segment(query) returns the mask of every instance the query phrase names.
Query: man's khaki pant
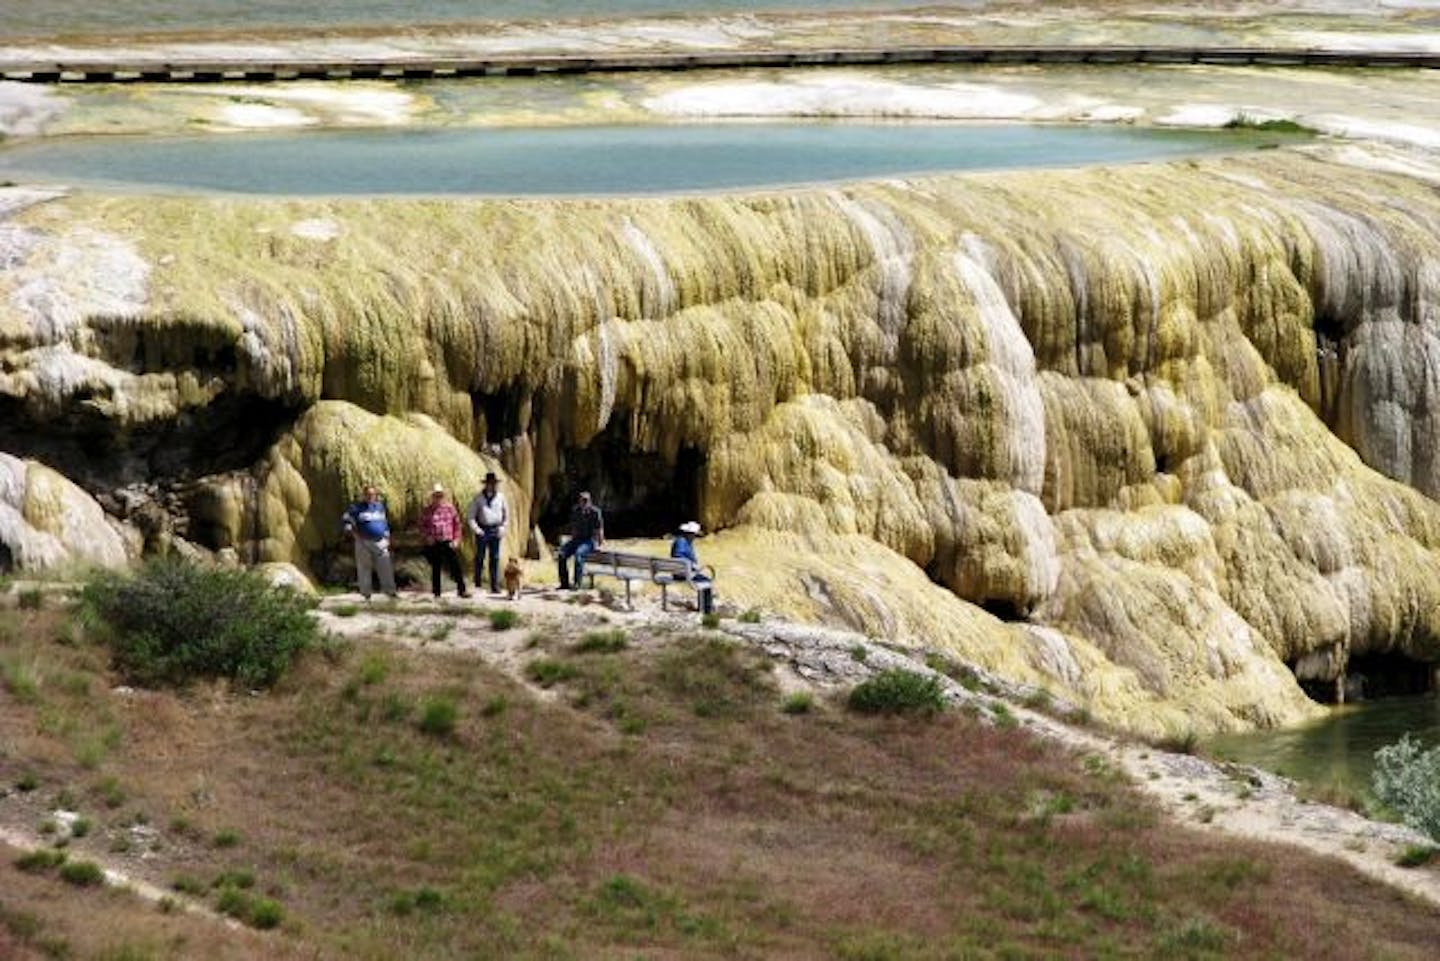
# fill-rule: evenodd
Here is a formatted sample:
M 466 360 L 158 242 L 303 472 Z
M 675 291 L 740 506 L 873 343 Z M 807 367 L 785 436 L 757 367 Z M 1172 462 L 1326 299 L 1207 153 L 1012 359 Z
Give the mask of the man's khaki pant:
M 373 591 L 372 573 L 378 571 L 382 592 L 393 597 L 396 593 L 396 589 L 392 559 L 390 553 L 388 539 L 373 541 L 358 536 L 355 540 L 355 557 L 360 594 L 368 599 Z

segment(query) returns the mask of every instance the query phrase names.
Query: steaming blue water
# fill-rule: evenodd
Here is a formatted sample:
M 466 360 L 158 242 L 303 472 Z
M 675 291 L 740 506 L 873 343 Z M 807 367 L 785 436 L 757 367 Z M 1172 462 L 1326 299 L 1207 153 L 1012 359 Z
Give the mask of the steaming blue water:
M 1001 125 L 911 125 L 846 123 L 707 124 L 552 128 L 319 132 L 179 138 L 113 137 L 55 138 L 0 150 L 0 177 L 21 182 L 77 182 L 261 194 L 475 194 L 492 195 L 633 194 L 708 190 L 840 180 L 924 172 L 1069 166 L 1162 159 L 1258 145 L 1257 135 L 1222 131 L 1164 131 L 1128 128 Z
M 0 0 L 0 37 L 152 31 L 188 31 L 266 27 L 328 28 L 394 26 L 475 21 L 560 18 L 602 18 L 670 14 L 709 14 L 793 10 L 830 11 L 973 5 L 962 0 L 787 0 L 300 0 L 96 0 Z

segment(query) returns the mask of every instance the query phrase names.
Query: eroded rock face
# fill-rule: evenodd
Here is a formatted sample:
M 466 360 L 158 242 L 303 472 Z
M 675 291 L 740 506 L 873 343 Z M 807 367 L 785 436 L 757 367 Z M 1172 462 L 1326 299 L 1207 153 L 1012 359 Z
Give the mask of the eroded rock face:
M 125 528 L 108 516 L 91 496 L 61 475 L 36 461 L 26 461 L 0 452 L 0 548 L 5 556 L 5 568 L 42 571 L 93 566 L 117 568 L 125 565 L 132 557 Z
M 531 520 L 554 520 L 577 484 L 594 489 L 640 535 L 674 512 L 727 532 L 707 548 L 725 561 L 729 595 L 883 635 L 927 638 L 1020 680 L 1044 682 L 1104 718 L 1146 729 L 1281 723 L 1309 710 L 1285 662 L 1325 674 L 1366 650 L 1440 659 L 1440 463 L 1433 455 L 1430 353 L 1440 278 L 1440 196 L 1417 182 L 1283 152 L 1170 166 L 938 179 L 744 197 L 575 202 L 289 201 L 75 197 L 27 207 L 3 224 L 25 247 L 0 279 L 0 447 L 45 454 L 94 491 L 134 480 L 82 451 L 82 435 L 125 452 L 128 473 L 152 471 L 206 487 L 199 527 L 260 560 L 306 565 L 334 546 L 342 500 L 367 479 L 385 485 L 400 516 L 411 517 L 434 479 L 468 493 L 487 469 L 503 469 L 513 506 Z M 70 275 L 122 263 L 124 284 Z M 46 314 L 21 292 L 66 291 Z

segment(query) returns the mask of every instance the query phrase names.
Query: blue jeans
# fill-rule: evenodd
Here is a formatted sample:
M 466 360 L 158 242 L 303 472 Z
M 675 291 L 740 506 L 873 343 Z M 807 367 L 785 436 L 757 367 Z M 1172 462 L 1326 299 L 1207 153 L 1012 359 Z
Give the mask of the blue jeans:
M 572 539 L 560 547 L 558 562 L 559 585 L 562 589 L 570 587 L 572 583 L 576 589 L 583 587 L 584 567 L 585 558 L 597 548 L 593 539 L 580 540 Z M 567 561 L 574 556 L 574 582 L 569 579 Z
M 501 537 L 497 531 L 482 529 L 482 533 L 476 537 L 476 552 L 474 570 L 476 588 L 480 588 L 486 556 L 488 556 L 490 568 L 490 589 L 492 593 L 499 593 Z

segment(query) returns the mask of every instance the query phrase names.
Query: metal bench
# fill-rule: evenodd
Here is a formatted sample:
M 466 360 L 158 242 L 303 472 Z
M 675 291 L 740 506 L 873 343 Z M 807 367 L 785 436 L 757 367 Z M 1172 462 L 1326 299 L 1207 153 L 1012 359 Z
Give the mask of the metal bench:
M 633 608 L 632 595 L 632 583 L 637 580 L 648 581 L 660 585 L 662 594 L 662 610 L 668 610 L 668 587 L 673 584 L 687 584 L 699 594 L 712 590 L 715 573 L 713 567 L 692 565 L 688 560 L 603 550 L 590 552 L 585 561 L 585 573 L 593 589 L 596 575 L 610 576 L 625 582 L 627 607 Z

